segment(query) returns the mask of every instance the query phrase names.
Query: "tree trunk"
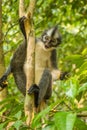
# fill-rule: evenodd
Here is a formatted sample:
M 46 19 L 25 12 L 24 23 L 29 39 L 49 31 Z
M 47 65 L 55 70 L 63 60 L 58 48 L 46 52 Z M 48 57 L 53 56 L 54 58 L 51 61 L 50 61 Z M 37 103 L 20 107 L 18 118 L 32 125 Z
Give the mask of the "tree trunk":
M 19 17 L 21 17 L 25 14 L 26 18 L 24 22 L 24 27 L 26 32 L 27 40 L 27 48 L 26 59 L 24 67 L 24 69 L 26 76 L 26 94 L 24 107 L 25 111 L 25 116 L 27 117 L 26 122 L 26 123 L 29 127 L 31 123 L 34 116 L 34 96 L 32 95 L 28 95 L 27 92 L 32 84 L 34 83 L 35 77 L 34 78 L 35 74 L 35 67 L 34 69 L 35 65 L 35 37 L 33 29 L 33 24 L 32 19 L 35 6 L 36 0 L 30 0 L 30 3 L 26 14 L 25 11 L 24 4 L 24 0 L 20 0 L 19 3 Z
M 25 109 L 25 115 L 28 117 L 26 121 L 27 125 L 30 125 L 34 116 L 34 99 L 33 95 L 28 95 L 27 92 L 28 91 L 30 87 L 34 82 L 35 76 L 34 78 L 35 74 L 34 66 L 35 64 L 35 54 L 34 56 L 35 52 L 35 39 L 33 35 L 31 36 L 29 36 L 29 40 L 27 44 L 28 44 L 27 49 L 27 54 L 26 58 L 27 58 L 25 63 L 25 67 L 23 68 L 25 68 L 26 80 L 26 92 L 25 103 L 25 107 L 24 105 Z
M 2 0 L 0 0 L 0 78 L 2 76 L 5 70 L 4 61 L 3 49 L 2 36 Z M 4 89 L 4 90 L 0 92 L 0 101 L 1 101 L 6 98 L 7 93 L 7 89 Z

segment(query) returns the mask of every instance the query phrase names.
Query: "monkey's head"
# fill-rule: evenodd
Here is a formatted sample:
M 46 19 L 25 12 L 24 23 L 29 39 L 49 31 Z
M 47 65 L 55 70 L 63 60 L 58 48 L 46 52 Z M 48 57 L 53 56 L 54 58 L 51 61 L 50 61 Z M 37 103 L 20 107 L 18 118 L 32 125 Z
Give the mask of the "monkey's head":
M 59 44 L 60 46 L 61 40 L 61 36 L 58 30 L 58 28 L 59 27 L 55 26 L 49 29 L 44 31 L 42 35 L 41 39 L 44 44 L 44 49 L 47 50 L 52 50 L 57 48 L 58 46 Z

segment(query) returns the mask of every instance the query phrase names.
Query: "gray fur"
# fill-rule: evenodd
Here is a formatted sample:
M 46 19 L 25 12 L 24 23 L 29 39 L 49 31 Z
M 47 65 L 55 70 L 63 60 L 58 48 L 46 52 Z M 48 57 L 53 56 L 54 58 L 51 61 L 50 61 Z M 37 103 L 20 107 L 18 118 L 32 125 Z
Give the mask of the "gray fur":
M 55 50 L 59 44 L 60 44 L 61 40 L 59 40 L 58 44 L 54 45 L 52 45 L 52 38 L 56 37 L 57 40 L 60 39 L 60 34 L 56 34 L 58 33 L 58 29 L 56 27 L 55 31 L 54 28 L 51 29 L 52 32 L 52 29 L 54 30 L 53 35 L 49 36 L 49 38 L 50 40 L 44 43 L 43 39 L 44 35 L 48 34 L 45 32 L 46 33 L 42 35 L 42 38 L 37 39 L 36 42 L 35 59 L 35 83 L 39 86 L 40 90 L 38 102 L 39 104 L 43 98 L 45 99 L 50 97 L 52 92 L 52 79 L 53 73 L 51 76 L 51 72 L 52 72 L 57 69 L 57 63 L 56 54 L 56 50 Z M 10 73 L 10 72 L 13 73 L 14 78 L 18 88 L 22 93 L 24 96 L 26 93 L 26 77 L 24 71 L 24 66 L 26 55 L 26 49 L 27 45 L 26 40 L 21 44 L 19 46 L 13 55 L 13 59 L 12 57 L 10 64 L 10 70 L 9 67 L 7 71 L 8 73 L 7 75 L 6 73 L 3 75 L 7 77 Z M 53 34 L 51 33 L 53 32 L 49 33 L 49 34 Z M 42 94 L 43 92 L 43 96 Z
M 52 76 L 49 69 L 45 69 L 43 72 L 42 76 L 38 85 L 39 87 L 39 91 L 38 104 L 40 104 L 40 102 L 44 99 L 49 99 L 52 93 Z

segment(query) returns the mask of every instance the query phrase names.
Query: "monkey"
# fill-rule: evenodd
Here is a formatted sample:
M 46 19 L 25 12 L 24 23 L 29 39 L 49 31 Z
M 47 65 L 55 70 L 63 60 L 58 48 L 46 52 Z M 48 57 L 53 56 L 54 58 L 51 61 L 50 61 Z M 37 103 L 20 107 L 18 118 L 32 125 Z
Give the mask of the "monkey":
M 60 79 L 62 80 L 65 76 L 59 69 L 58 71 L 57 62 L 57 54 L 56 50 L 57 48 L 61 43 L 61 35 L 59 32 L 57 25 L 55 26 L 50 28 L 44 31 L 41 35 L 41 36 L 42 37 L 36 38 L 35 42 L 36 46 L 35 51 L 35 84 L 32 84 L 32 85 L 28 91 L 28 94 L 34 94 L 34 97 L 35 107 L 39 107 L 38 106 L 41 102 L 43 100 L 45 101 L 51 97 L 52 93 L 52 82 L 55 80 Z M 12 73 L 16 84 L 21 93 L 25 96 L 26 94 L 26 78 L 24 70 L 24 66 L 26 58 L 26 54 L 27 44 L 26 34 L 24 26 L 24 21 L 26 17 L 24 15 L 23 17 L 19 19 L 19 22 L 20 28 L 23 34 L 24 38 L 24 39 L 23 43 L 21 43 L 14 53 L 9 65 L 6 71 L 2 77 L 0 79 L 0 88 L 1 90 L 5 88 L 7 85 L 7 77 Z

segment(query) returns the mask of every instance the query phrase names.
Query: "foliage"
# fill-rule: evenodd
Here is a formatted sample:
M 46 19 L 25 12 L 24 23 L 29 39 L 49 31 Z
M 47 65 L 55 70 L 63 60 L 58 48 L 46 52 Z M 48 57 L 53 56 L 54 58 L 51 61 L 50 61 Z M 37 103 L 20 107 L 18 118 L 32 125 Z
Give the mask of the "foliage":
M 42 126 L 44 126 L 43 130 L 74 130 L 86 130 L 87 128 L 87 123 L 86 125 L 87 119 L 87 102 L 86 104 L 87 96 L 87 61 L 87 14 L 87 2 L 84 0 L 48 0 L 46 1 L 40 0 L 37 1 L 36 9 L 34 17 L 34 21 L 36 33 L 38 37 L 44 28 L 50 27 L 56 24 L 58 24 L 60 30 L 63 38 L 62 43 L 58 49 L 58 62 L 59 68 L 63 71 L 67 71 L 69 72 L 69 76 L 67 80 L 55 82 L 53 86 L 53 93 L 52 97 L 48 103 L 49 105 L 47 108 L 37 115 L 35 117 L 31 126 L 33 130 L 36 126 L 36 128 L 40 130 Z M 3 37 L 5 61 L 6 68 L 9 63 L 11 57 L 13 53 L 22 40 L 23 39 L 19 30 L 20 30 L 18 24 L 18 1 L 16 0 L 3 0 L 2 4 L 3 12 Z M 2 119 L 0 125 L 0 129 L 4 129 L 9 123 L 13 122 L 13 124 L 10 129 L 11 130 L 14 128 L 18 130 L 21 129 L 26 130 L 28 129 L 26 125 L 25 124 L 25 119 L 24 115 L 23 104 L 24 98 L 17 89 L 12 76 L 10 76 L 8 80 L 9 84 L 8 89 L 8 97 L 2 102 L 0 102 L 0 105 L 4 104 L 4 105 L 0 111 L 0 117 L 2 117 Z M 44 118 L 44 122 L 42 124 L 41 121 L 42 116 Z M 46 118 L 46 115 L 48 115 L 48 118 Z M 28 2 L 28 0 L 25 1 Z

